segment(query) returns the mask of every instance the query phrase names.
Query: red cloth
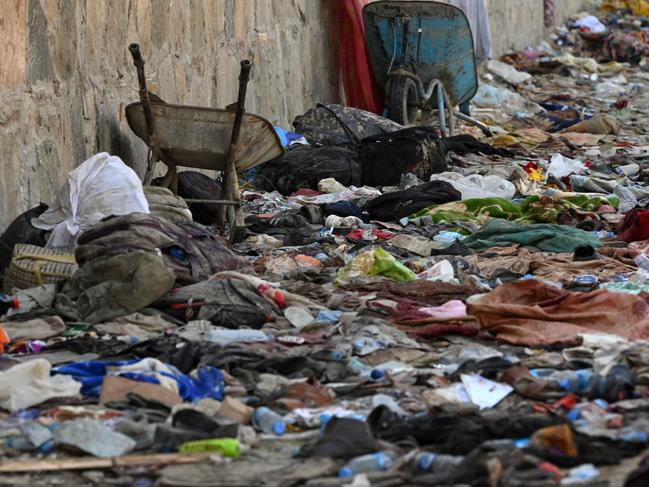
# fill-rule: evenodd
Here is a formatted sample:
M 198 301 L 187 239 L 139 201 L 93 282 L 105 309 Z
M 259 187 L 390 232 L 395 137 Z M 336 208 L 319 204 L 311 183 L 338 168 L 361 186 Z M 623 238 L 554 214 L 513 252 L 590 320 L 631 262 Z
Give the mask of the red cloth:
M 367 55 L 362 9 L 370 0 L 340 0 L 341 13 L 340 26 L 340 64 L 347 105 L 369 111 L 380 115 L 383 110 L 383 96 L 381 91 L 373 80 Z
M 633 242 L 645 240 L 649 240 L 649 210 L 639 209 L 634 209 L 627 213 L 620 225 L 618 231 L 620 238 L 627 242 Z

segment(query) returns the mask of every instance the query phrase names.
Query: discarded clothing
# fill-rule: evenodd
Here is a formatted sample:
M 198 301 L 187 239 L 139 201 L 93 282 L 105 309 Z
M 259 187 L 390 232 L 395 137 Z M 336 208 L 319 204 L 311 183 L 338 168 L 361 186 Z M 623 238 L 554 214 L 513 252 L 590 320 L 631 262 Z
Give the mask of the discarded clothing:
M 65 284 L 61 292 L 57 295 L 55 307 L 62 315 L 92 323 L 97 323 L 133 313 L 146 307 L 166 294 L 174 285 L 175 277 L 172 271 L 168 269 L 162 259 L 151 253 L 140 251 L 130 253 L 95 259 L 87 263 L 69 280 Z
M 210 280 L 172 290 L 168 295 L 161 298 L 153 305 L 165 312 L 182 320 L 189 320 L 194 319 L 210 321 L 213 325 L 234 328 L 244 327 L 259 328 L 276 317 L 277 311 L 250 283 L 236 279 L 224 279 L 222 280 Z
M 173 194 L 169 189 L 155 186 L 144 186 L 143 190 L 149 206 L 150 214 L 156 217 L 166 219 L 172 222 L 182 220 L 192 221 L 192 214 L 184 200 L 180 197 Z
M 177 393 L 185 400 L 196 400 L 208 397 L 217 400 L 222 400 L 224 396 L 224 377 L 220 370 L 212 366 L 200 367 L 189 375 L 182 374 L 177 368 L 152 358 L 121 361 L 103 362 L 98 361 L 80 362 L 60 366 L 53 369 L 53 373 L 66 376 L 70 376 L 82 384 L 81 393 L 87 396 L 100 396 L 102 383 L 106 376 L 118 376 L 132 380 L 159 384 Z
M 571 253 L 580 246 L 587 245 L 597 248 L 602 245 L 598 238 L 587 232 L 575 228 L 562 225 L 544 224 L 522 225 L 500 219 L 491 219 L 479 231 L 464 239 L 463 243 L 471 249 L 482 250 L 492 247 L 507 246 L 516 244 L 540 251 L 562 253 Z
M 624 219 L 620 224 L 618 231 L 620 238 L 629 243 L 639 241 L 649 240 L 649 210 L 639 209 L 633 209 L 625 215 Z
M 362 140 L 359 147 L 359 157 L 362 169 L 362 184 L 372 186 L 381 186 L 398 185 L 403 174 L 408 173 L 414 173 L 421 179 L 427 181 L 432 174 L 444 172 L 447 168 L 445 154 L 433 128 L 422 126 L 408 128 L 394 132 L 367 137 Z
M 257 185 L 262 189 L 269 191 L 277 191 L 284 195 L 289 195 L 301 188 L 318 189 L 318 183 L 324 178 L 333 178 L 345 186 L 359 186 L 361 182 L 361 168 L 358 157 L 354 151 L 339 147 L 308 147 L 298 146 L 287 151 L 283 154 L 259 167 L 257 175 Z
M 553 287 L 536 280 L 525 280 L 502 285 L 468 305 L 467 313 L 477 317 L 481 327 L 499 339 L 516 345 L 541 346 L 556 344 L 573 345 L 578 343 L 578 334 L 596 331 L 614 334 L 633 339 L 649 339 L 649 305 L 642 299 L 636 296 L 601 290 L 584 293 L 575 293 Z
M 371 219 L 382 221 L 397 221 L 405 217 L 416 213 L 422 209 L 432 205 L 454 201 L 461 199 L 461 194 L 449 183 L 445 181 L 432 181 L 420 185 L 414 186 L 404 191 L 398 191 L 386 193 L 368 202 L 365 207 Z
M 203 280 L 217 272 L 244 268 L 249 265 L 247 261 L 234 253 L 225 239 L 214 235 L 198 223 L 187 221 L 182 221 L 174 223 L 151 216 L 137 213 L 108 218 L 95 226 L 79 238 L 79 245 L 75 254 L 80 266 L 99 257 L 108 257 L 140 250 L 154 253 L 161 252 L 165 265 L 175 273 L 178 283 L 186 284 Z

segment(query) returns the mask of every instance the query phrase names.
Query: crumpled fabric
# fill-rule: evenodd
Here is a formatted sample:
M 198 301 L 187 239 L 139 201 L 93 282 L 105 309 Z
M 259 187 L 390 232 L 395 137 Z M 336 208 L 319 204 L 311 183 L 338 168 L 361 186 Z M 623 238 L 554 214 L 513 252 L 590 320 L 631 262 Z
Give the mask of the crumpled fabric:
M 192 213 L 189 209 L 187 204 L 183 198 L 174 194 L 167 188 L 155 186 L 143 186 L 143 190 L 149 206 L 150 214 L 159 218 L 163 218 L 172 222 L 182 220 L 193 221 Z
M 627 213 L 624 219 L 619 225 L 618 232 L 620 238 L 629 243 L 639 241 L 649 240 L 649 210 L 641 209 L 634 209 Z
M 57 397 L 68 397 L 77 395 L 81 388 L 81 384 L 70 377 L 50 377 L 51 365 L 46 359 L 38 358 L 24 363 L 18 364 L 5 371 L 0 373 L 0 407 L 13 412 L 37 405 L 49 399 Z
M 481 250 L 493 247 L 509 246 L 515 244 L 546 252 L 565 253 L 572 253 L 577 247 L 589 245 L 595 248 L 601 247 L 601 243 L 597 237 L 590 233 L 576 228 L 562 225 L 546 224 L 521 225 L 501 219 L 492 219 L 477 232 L 463 240 L 464 245 L 472 249 Z
M 348 459 L 376 451 L 376 442 L 367 423 L 355 419 L 347 418 L 333 417 L 325 426 L 323 434 L 316 441 L 306 445 L 301 449 L 299 455 L 304 456 L 331 457 L 335 458 Z
M 649 339 L 649 304 L 641 298 L 633 295 L 600 290 L 584 293 L 575 293 L 553 287 L 536 280 L 525 280 L 501 285 L 467 306 L 467 313 L 478 318 L 481 329 L 508 343 L 527 346 L 542 346 L 558 344 L 577 345 L 579 334 L 598 332 L 614 334 L 632 339 Z
M 588 120 L 585 120 L 569 127 L 563 131 L 569 133 L 573 132 L 578 133 L 584 133 L 608 135 L 617 135 L 620 131 L 619 124 L 616 118 L 610 115 L 604 115 L 597 115 Z
M 189 375 L 183 374 L 175 367 L 152 358 L 118 361 L 108 361 L 104 362 L 96 361 L 79 362 L 63 365 L 53 369 L 53 373 L 63 375 L 71 376 L 81 384 L 81 393 L 86 396 L 100 396 L 101 388 L 105 375 L 118 376 L 137 381 L 158 384 L 177 393 L 185 400 L 197 400 L 208 397 L 217 400 L 222 400 L 224 396 L 224 375 L 218 368 L 212 366 L 200 367 Z
M 471 264 L 472 268 L 488 279 L 497 278 L 504 274 L 517 274 L 521 276 L 530 273 L 540 278 L 567 284 L 574 280 L 577 276 L 587 274 L 595 275 L 601 282 L 611 278 L 617 274 L 635 271 L 636 267 L 611 257 L 601 256 L 597 259 L 588 261 L 574 261 L 574 254 L 562 253 L 530 252 L 527 248 L 509 247 L 497 247 L 485 250 L 482 254 L 466 256 L 465 260 Z
M 82 266 L 66 283 L 56 299 L 55 307 L 62 315 L 91 323 L 98 323 L 136 312 L 148 306 L 171 290 L 175 281 L 175 275 L 159 257 L 148 252 L 138 251 L 130 253 L 95 259 Z
M 59 193 L 56 202 L 45 212 L 37 218 L 32 219 L 32 225 L 42 230 L 53 231 L 47 242 L 47 247 L 62 248 L 73 250 L 76 245 L 77 236 L 104 218 L 113 215 L 123 215 L 135 212 L 149 214 L 149 206 L 143 191 L 142 184 L 137 174 L 118 157 L 102 152 L 93 156 L 69 173 L 68 180 Z
M 365 211 L 367 211 L 372 219 L 383 221 L 395 221 L 415 213 L 423 209 L 432 205 L 445 203 L 461 199 L 461 193 L 452 186 L 449 182 L 436 180 L 421 184 L 402 191 L 388 192 L 368 202 L 365 207 Z

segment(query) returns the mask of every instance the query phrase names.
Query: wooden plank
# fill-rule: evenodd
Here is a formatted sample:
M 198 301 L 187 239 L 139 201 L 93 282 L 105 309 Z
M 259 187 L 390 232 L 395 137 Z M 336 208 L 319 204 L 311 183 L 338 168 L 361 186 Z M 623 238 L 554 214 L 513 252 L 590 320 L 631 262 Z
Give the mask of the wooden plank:
M 120 457 L 104 458 L 96 458 L 92 457 L 49 460 L 3 461 L 0 465 L 0 473 L 7 473 L 72 470 L 105 469 L 121 467 L 163 464 L 167 465 L 199 463 L 209 458 L 210 454 L 188 454 L 171 453 L 167 454 L 129 455 Z

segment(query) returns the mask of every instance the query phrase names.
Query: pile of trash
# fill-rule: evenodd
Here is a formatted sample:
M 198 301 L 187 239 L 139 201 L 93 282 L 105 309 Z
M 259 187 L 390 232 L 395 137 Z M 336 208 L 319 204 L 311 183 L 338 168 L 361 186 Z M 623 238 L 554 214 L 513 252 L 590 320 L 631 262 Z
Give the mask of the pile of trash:
M 0 478 L 3 485 L 41 485 L 69 481 L 77 485 L 189 486 L 276 485 L 432 485 L 457 486 L 649 485 L 649 96 L 648 12 L 634 10 L 643 2 L 608 2 L 595 14 L 579 14 L 557 31 L 551 42 L 485 62 L 471 114 L 490 127 L 491 137 L 468 125 L 457 126 L 460 135 L 444 138 L 431 126 L 405 127 L 360 109 L 322 104 L 295 119 L 293 132 L 280 131 L 285 153 L 245 174 L 242 196 L 247 234 L 235 244 L 216 234 L 218 205 L 199 201 L 216 196 L 221 183 L 197 171 L 180 172 L 177 194 L 158 186 L 147 186 L 116 156 L 98 153 L 71 172 L 56 201 L 19 215 L 0 238 L 0 425 Z

